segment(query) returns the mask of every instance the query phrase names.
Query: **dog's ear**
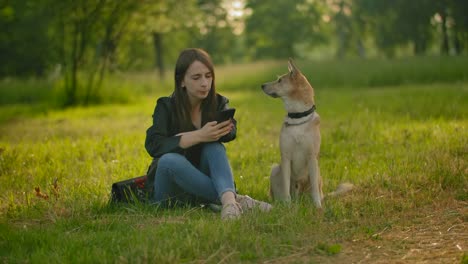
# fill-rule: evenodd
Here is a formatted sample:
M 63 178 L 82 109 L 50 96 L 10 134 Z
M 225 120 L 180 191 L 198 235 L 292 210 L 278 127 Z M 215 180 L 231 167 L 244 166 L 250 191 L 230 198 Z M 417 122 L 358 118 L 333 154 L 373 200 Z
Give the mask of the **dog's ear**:
M 292 60 L 293 59 L 289 58 L 288 63 L 288 69 L 290 73 L 292 73 L 294 69 L 293 65 L 292 64 Z
M 292 59 L 293 58 L 289 58 L 288 63 L 288 68 L 291 75 L 292 76 L 300 72 L 300 71 L 294 63 Z

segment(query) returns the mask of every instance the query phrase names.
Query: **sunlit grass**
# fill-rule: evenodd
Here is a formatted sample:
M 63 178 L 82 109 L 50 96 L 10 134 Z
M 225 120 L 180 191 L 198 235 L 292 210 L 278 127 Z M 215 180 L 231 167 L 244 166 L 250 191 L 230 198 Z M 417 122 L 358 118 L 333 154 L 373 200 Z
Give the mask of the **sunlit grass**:
M 144 149 L 145 131 L 150 124 L 156 98 L 170 93 L 170 88 L 152 90 L 151 95 L 142 95 L 137 102 L 49 110 L 30 116 L 28 106 L 17 106 L 26 114 L 0 123 L 0 259 L 9 262 L 55 263 L 74 262 L 131 262 L 174 263 L 194 261 L 205 262 L 259 262 L 276 259 L 280 262 L 334 262 L 352 241 L 378 240 L 381 230 L 390 229 L 435 202 L 435 198 L 448 204 L 467 200 L 468 107 L 468 92 L 466 82 L 370 87 L 342 87 L 338 89 L 316 85 L 313 73 L 309 78 L 316 90 L 317 110 L 321 117 L 322 143 L 320 165 L 326 192 L 332 191 L 340 182 L 349 181 L 357 185 L 357 190 L 346 197 L 327 200 L 323 212 L 313 209 L 311 201 L 304 198 L 290 205 L 275 204 L 275 208 L 269 215 L 257 212 L 245 215 L 238 221 L 223 223 L 218 214 L 202 208 L 183 208 L 168 210 L 146 205 L 107 206 L 112 182 L 145 174 L 151 159 Z M 218 86 L 218 91 L 230 98 L 230 106 L 237 108 L 238 138 L 233 142 L 226 144 L 237 186 L 240 192 L 262 200 L 269 200 L 268 191 L 270 167 L 280 160 L 278 136 L 285 113 L 281 101 L 267 96 L 261 91 L 259 84 L 277 78 L 273 75 L 249 79 L 249 89 L 223 89 L 227 84 Z M 46 200 L 35 196 L 36 186 L 50 197 Z M 57 195 L 52 184 L 56 178 L 58 185 Z M 143 76 L 134 82 L 146 83 Z M 243 67 L 233 70 L 239 76 Z M 461 217 L 454 208 L 454 218 Z

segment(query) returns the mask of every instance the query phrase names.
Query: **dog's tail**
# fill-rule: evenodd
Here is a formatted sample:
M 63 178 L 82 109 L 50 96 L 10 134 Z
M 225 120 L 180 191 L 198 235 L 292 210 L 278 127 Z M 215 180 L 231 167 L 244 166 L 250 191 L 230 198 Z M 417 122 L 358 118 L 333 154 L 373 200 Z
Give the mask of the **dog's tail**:
M 346 182 L 339 184 L 336 190 L 327 194 L 326 194 L 324 198 L 335 197 L 343 195 L 355 189 L 355 187 L 352 183 Z

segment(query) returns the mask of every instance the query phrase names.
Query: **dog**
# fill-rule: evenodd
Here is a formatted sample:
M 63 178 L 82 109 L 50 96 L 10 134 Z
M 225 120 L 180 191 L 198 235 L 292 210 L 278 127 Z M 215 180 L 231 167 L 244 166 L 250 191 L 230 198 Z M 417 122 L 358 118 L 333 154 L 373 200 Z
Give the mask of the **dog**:
M 280 134 L 280 142 L 281 164 L 273 166 L 270 177 L 270 195 L 276 200 L 289 202 L 301 194 L 310 193 L 314 205 L 318 208 L 322 208 L 322 200 L 325 198 L 322 190 L 322 180 L 318 161 L 321 141 L 320 126 L 320 117 L 316 110 L 314 90 L 307 79 L 290 58 L 288 64 L 289 72 L 279 77 L 274 81 L 266 83 L 261 86 L 264 93 L 274 98 L 281 98 L 287 113 L 282 126 Z M 328 194 L 327 196 L 335 196 L 348 191 L 352 188 L 352 184 L 341 184 L 336 191 Z

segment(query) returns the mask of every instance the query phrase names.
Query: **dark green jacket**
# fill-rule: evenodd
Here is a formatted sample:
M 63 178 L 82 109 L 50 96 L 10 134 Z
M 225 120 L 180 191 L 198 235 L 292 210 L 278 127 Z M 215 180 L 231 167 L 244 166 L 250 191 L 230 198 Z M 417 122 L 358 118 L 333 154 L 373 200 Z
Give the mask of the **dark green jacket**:
M 153 161 L 150 166 L 147 173 L 148 179 L 145 185 L 148 191 L 152 191 L 158 159 L 164 154 L 169 153 L 178 153 L 184 155 L 196 168 L 199 165 L 201 148 L 203 143 L 191 147 L 186 149 L 179 148 L 180 136 L 174 136 L 181 132 L 176 130 L 176 118 L 174 108 L 174 99 L 173 95 L 168 97 L 162 97 L 158 99 L 153 115 L 153 124 L 147 129 L 146 134 L 145 147 L 150 156 L 153 157 Z M 217 94 L 217 109 L 218 111 L 229 108 L 228 107 L 229 100 L 224 96 Z M 234 129 L 228 134 L 219 139 L 220 142 L 228 142 L 235 139 L 237 130 L 236 126 L 237 122 L 233 119 L 234 125 Z M 210 120 L 202 120 L 202 126 Z M 194 126 L 192 130 L 197 130 Z

